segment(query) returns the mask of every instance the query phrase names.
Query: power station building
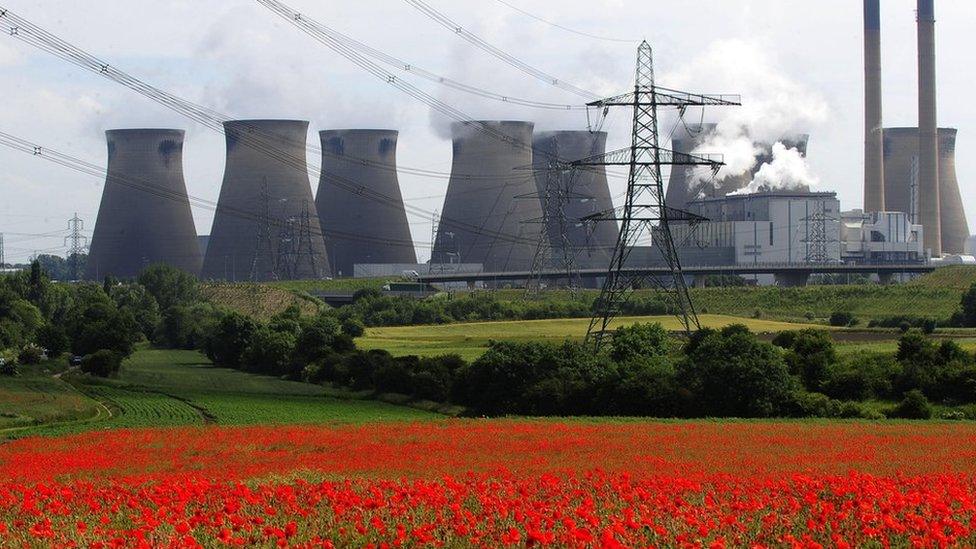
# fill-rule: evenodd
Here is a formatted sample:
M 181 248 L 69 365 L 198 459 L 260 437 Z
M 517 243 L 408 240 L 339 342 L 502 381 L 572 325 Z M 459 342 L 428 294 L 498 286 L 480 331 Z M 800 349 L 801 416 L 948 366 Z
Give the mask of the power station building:
M 865 212 L 861 209 L 841 213 L 841 258 L 845 263 L 872 264 L 898 263 L 903 264 L 919 262 L 926 259 L 923 247 L 923 227 L 910 221 L 908 214 L 901 212 Z
M 417 260 L 396 171 L 396 153 L 398 132 L 394 130 L 350 130 L 320 131 L 323 158 L 321 177 L 316 198 L 316 207 L 321 225 L 328 236 L 326 243 L 329 260 L 335 276 L 353 276 L 355 265 L 398 264 L 416 264 Z
M 453 162 L 451 175 L 433 247 L 431 264 L 482 264 L 485 272 L 527 271 L 531 269 L 541 230 L 538 222 L 543 216 L 532 169 L 533 157 L 531 146 L 534 123 L 518 121 L 478 121 L 452 124 L 453 144 Z
M 225 122 L 227 154 L 224 177 L 202 272 L 203 278 L 210 279 L 267 281 L 275 280 L 324 278 L 331 273 L 322 231 L 315 208 L 306 166 L 306 142 L 308 122 L 288 120 L 250 120 Z
M 85 273 L 88 279 L 98 280 L 109 275 L 121 278 L 133 278 L 151 264 L 165 263 L 194 275 L 200 272 L 202 259 L 184 180 L 182 160 L 184 131 L 172 129 L 119 129 L 106 132 L 108 151 L 107 176 L 95 225 Z
M 548 203 L 543 199 L 543 206 L 549 206 L 547 232 L 550 239 L 553 260 L 557 264 L 567 249 L 578 267 L 585 268 L 607 267 L 618 238 L 619 228 L 615 220 L 593 221 L 594 217 L 614 211 L 606 171 L 602 166 L 568 171 L 551 169 L 549 161 L 553 159 L 563 162 L 570 162 L 606 153 L 607 134 L 603 132 L 575 131 L 538 132 L 533 139 L 533 169 L 539 196 L 545 197 L 550 182 L 557 182 L 561 199 L 551 198 Z

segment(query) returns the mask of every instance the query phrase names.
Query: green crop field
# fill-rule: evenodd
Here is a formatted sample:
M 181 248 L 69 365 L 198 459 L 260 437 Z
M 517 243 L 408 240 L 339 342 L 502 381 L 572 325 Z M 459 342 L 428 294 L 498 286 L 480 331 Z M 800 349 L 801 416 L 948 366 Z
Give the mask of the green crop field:
M 99 428 L 190 425 L 210 423 L 225 424 L 274 424 L 428 420 L 442 416 L 426 411 L 373 400 L 367 400 L 319 386 L 213 367 L 206 358 L 194 351 L 160 350 L 141 348 L 124 364 L 122 373 L 115 379 L 97 380 L 75 373 L 65 375 L 64 380 L 40 373 L 2 380 L 0 387 L 0 438 L 61 434 Z
M 397 356 L 410 355 L 431 356 L 445 354 L 457 354 L 471 361 L 482 354 L 491 340 L 525 341 L 562 341 L 566 339 L 581 339 L 586 333 L 590 319 L 557 319 L 551 320 L 514 321 L 447 324 L 443 325 L 373 328 L 367 329 L 365 336 L 357 339 L 357 345 L 365 349 L 384 349 Z M 717 328 L 733 324 L 744 324 L 754 331 L 760 333 L 773 333 L 785 330 L 818 327 L 813 325 L 715 315 L 703 315 L 699 318 L 703 326 Z M 652 323 L 659 322 L 668 330 L 681 330 L 680 322 L 674 316 L 650 316 L 646 317 L 622 317 L 615 322 L 614 326 L 626 325 L 638 322 Z
M 21 375 L 17 377 L 0 378 L 0 438 L 4 433 L 17 431 L 44 423 L 82 421 L 101 416 L 107 418 L 107 412 L 96 402 L 76 390 L 71 385 L 54 376 L 60 372 L 50 364 L 44 365 L 23 367 Z

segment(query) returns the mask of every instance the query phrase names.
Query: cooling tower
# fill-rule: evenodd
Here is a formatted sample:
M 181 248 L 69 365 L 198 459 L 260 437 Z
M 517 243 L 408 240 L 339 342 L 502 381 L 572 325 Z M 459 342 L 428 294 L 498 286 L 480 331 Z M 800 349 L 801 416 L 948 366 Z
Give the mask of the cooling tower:
M 566 223 L 560 223 L 559 200 L 552 200 L 549 205 L 548 232 L 555 262 L 562 257 L 567 244 L 575 255 L 578 267 L 606 267 L 616 245 L 619 229 L 616 221 L 585 222 L 584 218 L 605 212 L 613 212 L 613 206 L 605 170 L 601 167 L 559 173 L 559 182 L 564 198 L 563 207 Z M 533 141 L 534 170 L 539 196 L 545 196 L 549 176 L 547 158 L 555 158 L 567 162 L 581 159 L 605 153 L 607 134 L 603 132 L 573 131 L 554 131 L 535 134 Z M 565 228 L 565 238 L 561 232 Z
M 882 107 L 881 31 L 880 22 L 880 0 L 864 0 L 864 41 L 865 85 L 865 143 L 864 210 L 868 212 L 877 212 L 886 211 L 883 166 Z
M 665 200 L 666 204 L 670 207 L 678 209 L 685 209 L 688 203 L 694 200 L 699 190 L 711 191 L 711 189 L 701 189 L 702 185 L 692 181 L 690 176 L 694 169 L 690 167 L 672 165 Z M 702 145 L 716 130 L 717 124 L 695 124 L 680 128 L 671 141 L 671 149 L 676 152 L 690 154 Z
M 452 123 L 453 145 L 453 167 L 432 255 L 432 263 L 482 263 L 485 272 L 530 271 L 540 233 L 539 223 L 524 223 L 542 218 L 541 203 L 538 198 L 532 170 L 533 156 L 530 146 L 534 124 L 528 122 L 506 121 Z M 523 145 L 497 138 L 498 133 Z
M 354 264 L 415 264 L 417 260 L 396 172 L 396 151 L 398 132 L 394 130 L 331 130 L 320 132 L 323 153 L 322 172 L 316 199 L 316 206 L 321 225 L 327 234 L 359 235 L 360 240 L 331 236 L 326 242 L 330 263 L 337 276 L 352 276 Z
M 918 169 L 919 211 L 918 222 L 924 226 L 924 246 L 931 250 L 933 256 L 938 257 L 942 252 L 939 169 L 936 84 L 935 45 L 935 24 L 933 0 L 918 0 L 917 6 L 918 24 L 919 147 Z
M 224 177 L 203 268 L 203 278 L 234 280 L 258 280 L 322 278 L 330 273 L 324 240 L 312 196 L 305 160 L 308 122 L 284 120 L 227 121 L 224 125 L 227 153 Z
M 714 180 L 709 185 L 692 180 L 691 176 L 694 170 L 676 166 L 672 168 L 666 195 L 666 203 L 670 208 L 687 209 L 688 203 L 703 197 L 711 198 L 722 197 L 728 194 L 747 187 L 759 172 L 763 165 L 773 161 L 773 142 L 755 142 L 754 146 L 758 151 L 752 168 L 741 174 Z M 707 142 L 716 129 L 716 124 L 702 124 L 688 127 L 680 137 L 672 139 L 672 149 L 679 152 L 691 153 L 701 146 L 708 148 Z M 809 134 L 800 134 L 795 136 L 779 138 L 776 142 L 781 143 L 789 149 L 795 149 L 806 158 L 809 141 Z M 722 150 L 708 150 L 704 152 L 715 153 L 722 153 Z M 810 190 L 806 188 L 794 190 Z
M 134 278 L 146 267 L 155 263 L 164 263 L 195 275 L 199 274 L 202 260 L 183 175 L 182 158 L 184 134 L 182 130 L 158 129 L 107 130 L 108 156 L 107 177 L 93 234 L 85 275 L 90 279 L 98 280 L 108 275 L 123 278 Z
M 884 133 L 884 159 L 886 204 L 889 211 L 903 211 L 916 216 L 922 199 L 919 174 L 920 165 L 918 128 L 885 128 Z M 964 253 L 965 243 L 968 233 L 968 225 L 955 170 L 955 144 L 957 129 L 939 128 L 939 157 L 938 168 L 940 175 L 941 247 L 944 253 Z M 916 181 L 914 211 L 912 196 L 913 180 Z

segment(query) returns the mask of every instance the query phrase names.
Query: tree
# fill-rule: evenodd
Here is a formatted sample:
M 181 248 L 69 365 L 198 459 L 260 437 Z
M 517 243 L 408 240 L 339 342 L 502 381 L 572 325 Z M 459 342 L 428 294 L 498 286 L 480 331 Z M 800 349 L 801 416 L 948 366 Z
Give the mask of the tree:
M 249 317 L 236 312 L 231 312 L 224 315 L 217 323 L 216 327 L 207 339 L 205 346 L 207 356 L 217 365 L 232 368 L 239 368 L 242 363 L 241 358 L 251 339 L 258 327 L 256 322 Z
M 793 394 L 798 388 L 779 350 L 771 344 L 761 342 L 745 327 L 732 325 L 718 332 L 709 332 L 697 340 L 693 338 L 691 351 L 679 365 L 678 378 L 683 387 L 696 397 L 695 404 L 699 415 L 719 417 L 769 417 L 783 414 L 788 410 Z
M 926 396 L 920 390 L 912 390 L 905 394 L 904 398 L 899 404 L 889 411 L 886 415 L 891 418 L 914 419 L 930 419 L 932 416 L 932 408 Z
M 62 354 L 70 348 L 70 341 L 64 328 L 58 324 L 50 323 L 46 323 L 38 330 L 36 338 L 38 344 L 47 350 L 49 357 L 54 358 Z
M 827 331 L 814 329 L 803 329 L 805 330 L 781 332 L 772 343 L 787 350 L 785 358 L 792 374 L 799 376 L 806 388 L 811 391 L 821 392 L 830 375 L 830 368 L 836 363 L 837 358 L 832 339 Z
M 295 349 L 296 339 L 292 333 L 275 331 L 268 326 L 262 326 L 254 330 L 240 359 L 241 363 L 247 371 L 277 376 L 296 375 L 300 374 L 301 368 L 294 372 L 292 366 L 292 357 Z
M 660 356 L 665 356 L 668 352 L 668 333 L 660 323 L 648 324 L 637 323 L 631 326 L 617 328 L 614 333 L 610 348 L 610 354 L 612 359 L 617 362 L 623 362 L 636 359 Z
M 120 310 L 129 311 L 139 326 L 142 333 L 147 339 L 152 337 L 161 320 L 160 309 L 154 297 L 143 286 L 136 284 L 122 284 L 110 286 L 109 295 Z
M 157 264 L 149 267 L 140 274 L 137 280 L 156 300 L 160 309 L 165 310 L 173 306 L 190 304 L 198 298 L 198 282 L 195 277 L 174 267 L 163 264 Z
M 976 283 L 973 283 L 963 295 L 961 299 L 961 307 L 963 324 L 967 327 L 976 327 Z
M 80 371 L 100 377 L 108 377 L 116 375 L 121 369 L 122 360 L 122 356 L 115 352 L 108 350 L 100 350 L 83 357 L 80 367 Z

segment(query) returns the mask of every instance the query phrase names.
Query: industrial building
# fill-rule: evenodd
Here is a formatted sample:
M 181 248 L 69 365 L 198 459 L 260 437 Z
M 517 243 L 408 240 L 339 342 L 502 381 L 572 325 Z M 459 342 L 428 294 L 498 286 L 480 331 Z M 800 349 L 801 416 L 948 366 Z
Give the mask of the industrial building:
M 919 207 L 921 203 L 919 134 L 918 128 L 910 127 L 884 128 L 884 183 L 885 201 L 891 211 L 902 211 L 908 213 L 910 218 L 920 222 Z M 965 252 L 965 243 L 969 235 L 968 224 L 956 175 L 955 162 L 955 146 L 957 130 L 952 128 L 939 128 L 939 179 L 941 246 L 943 253 L 956 254 Z
M 334 276 L 353 276 L 356 265 L 388 264 L 416 264 L 417 260 L 396 171 L 396 153 L 398 132 L 394 130 L 348 130 L 320 131 L 322 150 L 322 170 L 316 200 L 316 207 L 321 225 L 328 236 L 325 243 Z
M 527 271 L 531 269 L 541 230 L 538 222 L 543 215 L 532 169 L 533 157 L 531 146 L 534 123 L 519 121 L 479 121 L 452 124 L 453 146 L 453 161 L 451 175 L 432 252 L 431 264 L 480 263 L 486 272 Z
M 200 272 L 202 257 L 197 241 L 197 235 L 189 204 L 183 172 L 183 157 L 184 131 L 174 129 L 119 129 L 106 132 L 108 151 L 107 175 L 91 243 L 85 275 L 88 279 L 99 280 L 109 275 L 121 278 L 133 278 L 148 266 L 157 263 L 165 263 L 195 275 Z
M 896 263 L 903 264 L 919 262 L 926 259 L 923 247 L 923 227 L 910 221 L 908 214 L 901 212 L 868 212 L 858 209 L 841 213 L 841 258 L 845 263 L 874 264 Z
M 260 281 L 323 278 L 331 272 L 319 220 L 315 210 L 306 164 L 306 142 L 308 122 L 289 120 L 249 120 L 225 122 L 227 155 L 224 177 L 202 272 L 203 278 L 211 279 Z
M 569 162 L 606 153 L 607 134 L 603 132 L 575 131 L 538 132 L 533 139 L 533 169 L 539 196 L 545 196 L 550 181 L 558 184 L 557 198 L 551 197 L 548 203 L 543 200 L 543 206 L 549 205 L 547 233 L 550 239 L 553 261 L 558 263 L 568 249 L 577 266 L 585 268 L 607 266 L 617 241 L 619 229 L 615 220 L 593 221 L 594 216 L 614 211 L 605 168 L 601 166 L 568 171 L 562 170 L 551 170 L 549 159 L 557 159 L 562 162 Z
M 683 249 L 725 249 L 731 265 L 770 263 L 827 263 L 840 261 L 840 204 L 834 192 L 771 191 L 749 194 L 734 194 L 719 198 L 706 198 L 691 204 L 691 211 L 709 220 L 693 228 L 688 224 L 672 223 L 672 231 L 675 242 Z

